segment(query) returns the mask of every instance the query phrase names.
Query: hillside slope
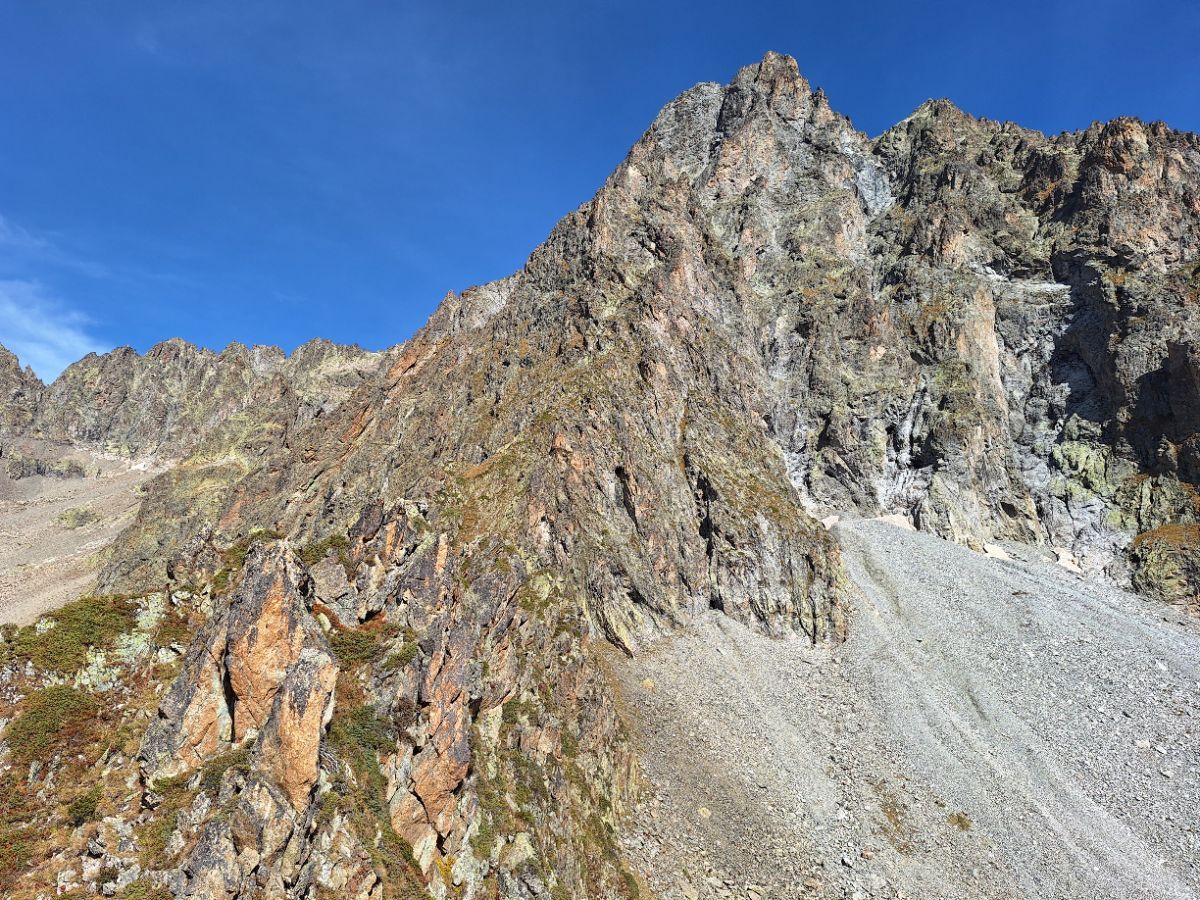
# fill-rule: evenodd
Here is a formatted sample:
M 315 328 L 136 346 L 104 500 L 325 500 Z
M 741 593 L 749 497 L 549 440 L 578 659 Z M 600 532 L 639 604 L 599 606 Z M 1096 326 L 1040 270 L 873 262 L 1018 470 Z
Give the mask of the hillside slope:
M 1194 897 L 1200 895 L 1197 822 L 1200 781 L 1200 633 L 1193 619 L 1172 615 L 1140 598 L 1073 575 L 1033 552 L 1005 562 L 881 522 L 859 521 L 835 527 L 854 586 L 849 640 L 835 648 L 814 648 L 806 642 L 764 640 L 717 615 L 622 666 L 638 725 L 635 744 L 655 793 L 639 811 L 628 844 L 662 897 L 746 897 L 749 884 L 771 897 L 836 896 L 951 898 Z

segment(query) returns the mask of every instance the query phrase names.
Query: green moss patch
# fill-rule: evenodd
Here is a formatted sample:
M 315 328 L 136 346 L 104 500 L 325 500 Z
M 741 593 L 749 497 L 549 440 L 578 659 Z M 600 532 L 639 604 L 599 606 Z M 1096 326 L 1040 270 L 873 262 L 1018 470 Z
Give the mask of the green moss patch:
M 121 900 L 172 900 L 173 896 L 167 888 L 157 884 L 146 878 L 141 878 L 127 886 L 117 897 Z
M 348 555 L 349 542 L 345 535 L 334 533 L 319 541 L 304 547 L 299 554 L 301 560 L 307 567 L 311 568 L 322 562 L 331 551 L 336 553 L 339 560 L 348 573 L 351 566 L 351 562 Z
M 400 649 L 390 654 L 384 662 L 384 668 L 389 671 L 397 671 L 406 667 L 419 655 L 419 647 L 415 641 L 410 640 L 401 646 Z
M 249 764 L 250 749 L 246 747 L 233 750 L 216 756 L 205 763 L 201 770 L 200 783 L 200 789 L 211 795 L 218 794 L 226 772 L 231 770 L 248 773 L 250 769 Z
M 330 637 L 331 646 L 340 663 L 346 667 L 352 667 L 372 661 L 383 653 L 384 636 L 378 631 L 359 629 L 334 630 Z
M 329 637 L 331 647 L 343 668 L 352 668 L 377 662 L 387 657 L 385 667 L 389 669 L 402 668 L 416 657 L 418 650 L 413 632 L 385 624 L 354 628 L 336 627 Z M 406 643 L 389 653 L 395 642 L 403 634 Z

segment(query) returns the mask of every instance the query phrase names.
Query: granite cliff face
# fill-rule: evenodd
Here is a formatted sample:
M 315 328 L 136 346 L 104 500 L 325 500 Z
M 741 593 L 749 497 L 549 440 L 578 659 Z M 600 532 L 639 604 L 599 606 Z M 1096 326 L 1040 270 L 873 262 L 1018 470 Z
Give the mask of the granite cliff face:
M 0 426 L 31 439 L 178 461 L 149 485 L 138 516 L 110 551 L 97 591 L 140 603 L 139 633 L 158 656 L 126 654 L 112 687 L 134 713 L 124 745 L 105 750 L 107 819 L 75 828 L 76 855 L 33 849 L 0 885 L 94 882 L 99 859 L 122 880 L 189 896 L 635 896 L 640 889 L 614 838 L 638 780 L 608 662 L 713 609 L 767 635 L 837 642 L 847 631 L 839 550 L 818 517 L 892 514 L 976 548 L 1001 538 L 1056 546 L 1066 560 L 1164 598 L 1194 605 L 1200 580 L 1200 425 L 1197 312 L 1200 307 L 1200 138 L 1127 119 L 1055 137 L 970 117 L 941 100 L 871 141 L 804 81 L 791 58 L 771 54 L 726 85 L 700 84 L 668 105 L 593 200 L 567 216 L 516 275 L 448 298 L 412 341 L 380 355 L 315 342 L 292 354 L 235 346 L 217 355 L 172 340 L 141 357 L 127 350 L 78 362 L 47 388 L 0 358 Z M 17 714 L 41 682 L 16 634 L 4 689 Z M 74 756 L 36 771 L 9 769 L 24 793 L 41 791 Z M 155 854 L 122 847 L 130 823 L 162 838 Z M 179 622 L 191 645 L 156 638 L 161 618 Z M 49 842 L 56 819 L 30 814 L 23 822 Z M 138 779 L 112 787 L 137 759 Z

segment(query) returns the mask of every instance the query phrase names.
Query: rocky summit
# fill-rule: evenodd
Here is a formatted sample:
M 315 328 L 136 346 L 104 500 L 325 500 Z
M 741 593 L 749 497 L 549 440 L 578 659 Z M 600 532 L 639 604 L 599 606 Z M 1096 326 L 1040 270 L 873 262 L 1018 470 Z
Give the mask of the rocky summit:
M 855 130 L 783 55 L 770 54 L 725 85 L 699 84 L 667 105 L 592 200 L 565 217 L 517 274 L 446 298 L 416 337 L 381 354 L 315 341 L 292 353 L 234 345 L 217 354 L 172 339 L 141 356 L 128 348 L 78 361 L 47 386 L 0 348 L 0 781 L 0 893 L 7 897 L 342 898 L 1194 897 L 1200 895 L 1200 630 L 1200 137 L 1127 118 L 1051 137 L 932 101 L 874 140 Z

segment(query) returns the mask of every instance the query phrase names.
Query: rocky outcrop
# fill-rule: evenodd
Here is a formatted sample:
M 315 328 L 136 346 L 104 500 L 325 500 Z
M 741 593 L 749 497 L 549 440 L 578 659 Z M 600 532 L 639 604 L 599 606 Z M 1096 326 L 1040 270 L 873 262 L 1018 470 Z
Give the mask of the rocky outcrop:
M 316 789 L 322 781 L 321 748 L 333 712 L 339 667 L 321 629 L 309 610 L 311 582 L 285 542 L 271 546 L 260 543 L 250 549 L 242 579 L 225 609 L 200 631 L 144 740 L 139 758 L 150 807 L 171 803 L 172 796 L 194 785 L 218 791 L 227 813 L 211 818 L 206 794 L 199 795 L 185 815 L 170 810 L 177 834 L 194 833 L 194 844 L 170 876 L 176 896 L 206 898 L 230 895 L 284 897 L 296 883 L 347 890 L 345 896 L 378 897 L 379 887 L 367 850 L 355 841 L 322 832 L 312 817 Z M 325 858 L 320 873 L 312 870 L 314 842 L 326 851 L 340 842 L 342 857 Z
M 321 739 L 332 712 L 332 702 L 337 676 L 337 667 L 328 655 L 318 650 L 306 649 L 288 672 L 278 692 L 265 728 L 251 761 L 252 768 L 263 773 L 268 780 L 281 787 L 293 807 L 300 810 L 306 809 L 318 777 L 318 762 Z
M 17 434 L 23 434 L 32 421 L 42 390 L 42 384 L 29 367 L 22 369 L 16 356 L 0 346 L 0 441 Z
M 306 809 L 317 774 L 317 758 L 321 737 L 330 717 L 338 668 L 322 632 L 305 605 L 309 580 L 285 543 L 271 547 L 260 544 L 251 549 L 243 579 L 224 612 L 212 619 L 190 646 L 183 669 L 160 706 L 157 719 L 146 735 L 140 756 L 144 781 L 151 786 L 160 778 L 175 778 L 193 771 L 219 753 L 255 740 L 254 767 L 279 787 L 295 808 Z
M 453 885 L 476 891 L 486 884 L 507 884 L 506 895 L 603 892 L 627 877 L 616 851 L 613 827 L 634 786 L 629 755 L 608 692 L 601 651 L 589 640 L 581 609 L 565 601 L 566 581 L 527 558 L 519 548 L 490 544 L 465 554 L 427 520 L 424 504 L 407 502 L 391 509 L 371 504 L 342 540 L 305 548 L 301 564 L 285 542 L 267 536 L 252 546 L 228 600 L 212 598 L 221 610 L 197 633 L 142 745 L 140 759 L 150 807 L 171 803 L 171 792 L 217 782 L 226 815 L 213 817 L 205 805 L 174 821 L 186 853 L 168 873 L 180 896 L 253 895 L 264 876 L 281 891 L 344 890 L 354 896 Z M 324 577 L 309 578 L 307 564 Z
M 385 500 L 417 495 L 438 506 L 447 475 L 506 460 L 528 478 L 538 541 L 568 557 L 602 631 L 627 647 L 698 606 L 723 605 L 770 628 L 787 619 L 810 634 L 838 632 L 834 607 L 786 585 L 811 583 L 815 597 L 830 596 L 829 551 L 803 512 L 893 514 L 975 547 L 1002 537 L 1051 544 L 1085 568 L 1128 582 L 1141 562 L 1130 553 L 1132 537 L 1167 523 L 1194 521 L 1188 350 L 1195 327 L 1197 138 L 1129 120 L 1055 138 L 966 115 L 945 101 L 932 101 L 874 142 L 861 134 L 797 73 L 793 60 L 771 55 L 726 86 L 700 85 L 668 106 L 593 201 L 565 219 L 516 276 L 448 299 L 382 378 L 351 394 L 315 428 L 290 431 L 287 451 L 273 444 L 270 480 L 251 472 L 181 530 L 177 542 L 213 523 L 277 523 L 288 532 L 315 533 L 314 503 L 347 522 L 385 485 Z M 748 545 L 784 548 L 769 566 L 788 582 L 750 599 L 719 586 Z M 193 481 L 162 494 L 153 519 L 178 522 Z M 112 570 L 113 586 L 153 574 Z M 816 548 L 805 561 L 787 559 L 787 548 Z M 163 555 L 144 546 L 130 556 L 148 560 Z M 754 571 L 740 583 L 768 584 Z

